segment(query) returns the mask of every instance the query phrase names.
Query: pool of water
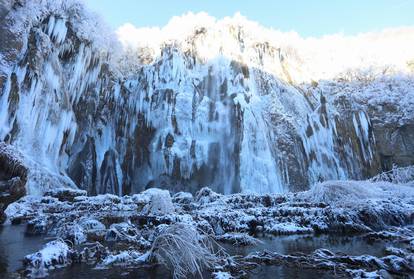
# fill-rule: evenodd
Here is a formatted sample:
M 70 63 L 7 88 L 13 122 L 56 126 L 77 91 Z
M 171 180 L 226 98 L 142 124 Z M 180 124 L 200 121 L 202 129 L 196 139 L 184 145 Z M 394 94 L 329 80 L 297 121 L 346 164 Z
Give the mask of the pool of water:
M 230 254 L 245 255 L 256 251 L 267 250 L 277 252 L 281 254 L 291 254 L 299 252 L 309 254 L 317 249 L 324 248 L 336 253 L 340 252 L 349 255 L 355 256 L 365 254 L 380 257 L 385 256 L 385 248 L 387 244 L 384 242 L 377 242 L 369 243 L 360 235 L 351 236 L 337 235 L 292 235 L 288 236 L 266 236 L 260 237 L 261 243 L 253 246 L 233 246 L 228 244 L 222 245 Z
M 74 278 L 79 279 L 105 278 L 108 279 L 123 278 L 128 279 L 145 278 L 149 279 L 172 278 L 172 273 L 162 266 L 151 267 L 145 268 L 126 269 L 115 267 L 117 268 L 105 269 L 95 269 L 91 266 L 84 264 L 73 265 L 73 266 L 62 269 L 58 269 L 50 272 L 48 278 L 65 279 L 70 279 Z
M 42 248 L 42 246 L 50 240 L 40 236 L 25 236 L 26 225 L 0 225 L 0 278 L 6 278 L 11 277 L 13 273 L 22 267 L 22 259 L 27 255 L 35 252 Z

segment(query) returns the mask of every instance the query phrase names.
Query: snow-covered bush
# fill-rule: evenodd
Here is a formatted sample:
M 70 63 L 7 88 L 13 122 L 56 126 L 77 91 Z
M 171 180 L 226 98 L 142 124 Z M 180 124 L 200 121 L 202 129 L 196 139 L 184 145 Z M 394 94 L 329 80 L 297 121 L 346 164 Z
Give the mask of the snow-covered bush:
M 197 275 L 201 275 L 202 270 L 213 267 L 218 260 L 218 255 L 214 253 L 214 249 L 212 240 L 206 236 L 199 233 L 193 226 L 183 223 L 176 223 L 165 228 L 155 239 L 150 252 L 152 258 L 172 269 L 174 273 L 174 278 L 186 278 L 188 274 Z
M 217 193 L 213 191 L 210 188 L 206 187 L 201 188 L 196 194 L 195 200 L 201 204 L 205 204 L 210 203 L 216 201 L 222 197 L 222 195 Z
M 179 192 L 173 195 L 172 199 L 174 203 L 185 204 L 189 204 L 194 201 L 194 198 L 192 194 L 188 192 Z
M 370 181 L 375 182 L 381 181 L 385 181 L 394 183 L 399 184 L 414 183 L 414 165 L 406 167 L 398 167 L 394 165 L 392 170 L 385 172 L 379 174 L 371 178 Z
M 170 194 L 168 190 L 163 190 L 156 188 L 151 188 L 141 193 L 143 194 L 141 195 L 148 197 L 149 203 L 144 207 L 142 212 L 143 214 L 156 215 L 161 215 L 170 214 L 174 212 L 174 208 Z
M 328 182 L 319 183 L 313 186 L 311 190 L 301 193 L 301 196 L 313 202 L 321 202 L 330 204 L 341 203 L 349 203 L 347 204 L 362 202 L 368 199 L 385 199 L 394 197 L 395 198 L 414 197 L 414 187 L 406 185 L 399 185 L 388 182 L 353 181 L 326 181 Z

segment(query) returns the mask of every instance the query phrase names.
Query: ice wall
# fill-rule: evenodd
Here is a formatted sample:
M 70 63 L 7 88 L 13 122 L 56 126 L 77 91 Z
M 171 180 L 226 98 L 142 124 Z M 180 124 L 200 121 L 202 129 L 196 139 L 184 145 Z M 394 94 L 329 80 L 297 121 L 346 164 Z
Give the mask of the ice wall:
M 121 55 L 120 61 L 128 60 L 129 54 L 137 59 L 127 65 L 113 62 L 115 52 L 104 53 L 94 36 L 85 34 L 86 27 L 79 28 L 78 6 L 72 9 L 70 5 L 59 12 L 50 11 L 38 16 L 23 32 L 21 53 L 5 72 L 6 79 L 0 98 L 0 139 L 13 145 L 49 171 L 70 178 L 79 188 L 86 189 L 91 194 L 105 193 L 130 194 L 152 187 L 166 188 L 175 191 L 184 190 L 193 192 L 205 186 L 226 194 L 237 192 L 272 193 L 305 189 L 317 182 L 330 179 L 366 178 L 378 165 L 377 149 L 369 113 L 362 107 L 347 107 L 343 111 L 329 90 L 295 82 L 305 79 L 306 71 L 295 51 L 283 44 L 273 45 L 261 38 L 254 39 L 254 26 L 243 26 L 241 19 L 225 21 L 220 25 L 207 19 L 204 26 L 193 26 L 177 38 Z

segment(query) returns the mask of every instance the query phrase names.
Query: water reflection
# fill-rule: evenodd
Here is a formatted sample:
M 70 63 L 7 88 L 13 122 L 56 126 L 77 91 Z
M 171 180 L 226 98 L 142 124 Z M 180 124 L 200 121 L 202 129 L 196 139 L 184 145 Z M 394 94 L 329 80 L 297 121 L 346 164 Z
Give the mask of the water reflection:
M 231 254 L 246 255 L 251 252 L 263 250 L 267 249 L 268 250 L 277 252 L 281 254 L 291 254 L 299 252 L 307 254 L 311 253 L 315 250 L 321 248 L 328 249 L 335 253 L 339 252 L 351 255 L 361 255 L 366 254 L 380 257 L 385 255 L 384 253 L 385 245 L 381 242 L 368 243 L 362 236 L 328 235 L 292 235 L 288 236 L 267 236 L 259 237 L 263 242 L 255 246 L 237 247 L 230 245 L 223 245 Z
M 13 225 L 4 225 L 0 227 L 0 278 L 7 278 L 6 274 L 8 274 L 17 270 L 22 267 L 22 260 L 24 256 L 35 252 L 39 250 L 48 240 L 43 237 L 37 236 L 25 236 L 25 225 L 11 226 Z

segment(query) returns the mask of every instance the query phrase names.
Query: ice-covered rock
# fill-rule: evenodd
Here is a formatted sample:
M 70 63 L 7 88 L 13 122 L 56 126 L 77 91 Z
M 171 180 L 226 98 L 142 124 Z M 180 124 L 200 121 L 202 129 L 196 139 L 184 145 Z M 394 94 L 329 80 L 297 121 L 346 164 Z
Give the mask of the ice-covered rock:
M 219 200 L 222 195 L 219 194 L 213 191 L 209 188 L 207 187 L 205 187 L 201 189 L 196 193 L 195 201 L 201 204 L 216 202 L 215 201 Z
M 4 211 L 8 205 L 22 197 L 26 194 L 26 186 L 28 171 L 27 167 L 24 163 L 21 155 L 14 149 L 12 147 L 0 142 L 0 224 L 4 222 L 6 218 Z
M 66 243 L 60 240 L 56 240 L 48 243 L 39 251 L 33 254 L 26 256 L 24 260 L 24 265 L 27 272 L 30 277 L 35 278 L 43 278 L 47 276 L 49 270 L 60 267 L 64 267 L 72 262 L 71 255 L 72 251 Z
M 314 232 L 313 228 L 300 226 L 299 225 L 291 223 L 275 223 L 270 226 L 265 226 L 265 231 L 274 234 L 278 235 L 279 233 L 280 235 L 287 234 L 310 234 Z
M 98 268 L 108 268 L 114 266 L 126 266 L 137 267 L 137 265 L 145 263 L 148 261 L 148 254 L 143 254 L 139 252 L 135 251 L 124 251 L 120 253 L 113 255 L 109 255 L 105 258 L 99 264 Z
M 151 188 L 141 193 L 148 198 L 149 202 L 143 209 L 142 214 L 158 215 L 173 214 L 175 210 L 173 205 L 171 196 L 168 190 L 164 190 L 156 188 Z
M 185 204 L 189 204 L 194 201 L 194 198 L 192 194 L 188 192 L 179 192 L 175 194 L 174 194 L 172 198 L 172 199 L 174 203 Z
M 230 243 L 237 246 L 238 245 L 244 246 L 249 245 L 254 245 L 260 242 L 261 241 L 245 233 L 224 233 L 226 234 L 219 235 L 215 237 L 217 241 L 225 242 L 226 243 Z

